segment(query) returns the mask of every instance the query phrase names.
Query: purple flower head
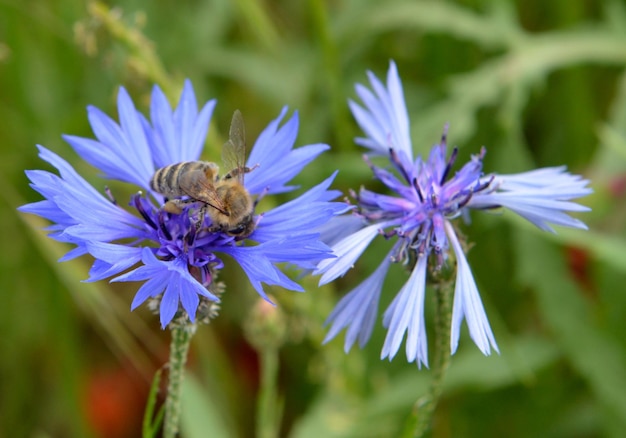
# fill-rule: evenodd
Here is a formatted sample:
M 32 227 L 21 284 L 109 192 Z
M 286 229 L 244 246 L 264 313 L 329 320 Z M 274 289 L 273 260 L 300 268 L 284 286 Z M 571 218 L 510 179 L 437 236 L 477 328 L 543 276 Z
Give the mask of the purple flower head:
M 330 202 L 340 193 L 329 189 L 334 175 L 293 200 L 268 211 L 253 213 L 254 231 L 245 238 L 230 235 L 215 227 L 209 214 L 203 215 L 197 202 L 185 203 L 182 213 L 176 214 L 162 208 L 165 197 L 151 189 L 150 182 L 157 169 L 180 162 L 199 160 L 215 104 L 214 100 L 207 102 L 199 112 L 191 83 L 186 81 L 178 106 L 172 110 L 161 90 L 155 86 L 152 95 L 149 120 L 137 111 L 125 89 L 121 87 L 118 97 L 119 124 L 95 107 L 88 107 L 88 116 L 96 139 L 68 136 L 63 137 L 84 160 L 101 170 L 105 177 L 133 184 L 142 190 L 132 196 L 126 209 L 119 204 L 108 189 L 101 193 L 84 180 L 67 162 L 46 148 L 39 146 L 40 157 L 57 169 L 58 174 L 40 170 L 26 171 L 32 187 L 43 196 L 44 200 L 21 206 L 19 210 L 44 217 L 54 223 L 48 228 L 51 238 L 76 245 L 61 260 L 66 260 L 87 253 L 95 258 L 88 281 L 94 281 L 112 277 L 112 281 L 144 281 L 132 304 L 132 310 L 151 297 L 160 297 L 159 315 L 162 327 L 166 327 L 180 310 L 184 310 L 193 323 L 201 300 L 220 301 L 211 287 L 215 274 L 224 266 L 223 255 L 228 255 L 240 265 L 259 294 L 269 301 L 262 284 L 277 285 L 291 290 L 302 291 L 301 287 L 278 269 L 277 264 L 286 262 L 305 269 L 312 269 L 322 260 L 332 256 L 330 248 L 320 241 L 317 229 L 346 209 L 342 203 Z M 279 115 L 260 135 L 252 148 L 246 166 L 255 169 L 245 176 L 244 186 L 255 202 L 265 195 L 293 190 L 287 183 L 329 146 L 316 144 L 293 149 L 298 129 L 297 112 L 281 126 L 287 107 Z
M 350 101 L 350 109 L 366 137 L 356 139 L 356 143 L 370 149 L 364 158 L 376 178 L 388 188 L 388 194 L 376 193 L 363 188 L 353 195 L 357 208 L 350 223 L 333 219 L 325 228 L 336 257 L 322 260 L 314 273 L 323 274 L 319 284 L 325 284 L 345 274 L 374 239 L 381 235 L 396 242 L 372 275 L 341 299 L 327 320 L 330 328 L 325 341 L 332 339 L 343 329 L 347 330 L 344 347 L 347 353 L 357 339 L 361 348 L 369 340 L 378 311 L 378 305 L 384 280 L 391 263 L 401 263 L 412 268 L 409 278 L 384 313 L 383 326 L 388 330 L 380 358 L 392 359 L 397 353 L 406 334 L 406 353 L 408 361 L 428 366 L 427 343 L 424 319 L 424 303 L 427 267 L 437 271 L 446 263 L 452 250 L 456 261 L 456 280 L 453 303 L 450 346 L 452 353 L 456 352 L 462 321 L 467 321 L 470 336 L 485 356 L 498 349 L 462 246 L 451 221 L 460 216 L 467 217 L 470 209 L 491 209 L 505 207 L 522 216 L 543 230 L 552 231 L 550 224 L 586 229 L 582 222 L 569 216 L 566 212 L 581 212 L 590 210 L 570 200 L 592 193 L 587 180 L 567 173 L 565 167 L 546 168 L 514 175 L 482 174 L 484 148 L 456 173 L 452 171 L 457 155 L 456 147 L 448 156 L 446 125 L 440 142 L 433 147 L 427 159 L 414 159 L 409 134 L 409 124 L 401 83 L 395 64 L 391 61 L 386 86 L 368 72 L 372 90 L 357 84 L 356 91 L 364 105 Z M 382 168 L 371 163 L 369 155 L 387 156 L 391 168 Z

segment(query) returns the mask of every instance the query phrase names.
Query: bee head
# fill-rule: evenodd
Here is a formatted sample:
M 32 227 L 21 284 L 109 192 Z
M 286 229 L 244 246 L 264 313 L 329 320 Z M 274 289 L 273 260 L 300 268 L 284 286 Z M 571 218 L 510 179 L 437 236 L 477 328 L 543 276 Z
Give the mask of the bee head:
M 254 231 L 255 225 L 252 214 L 246 216 L 240 221 L 236 224 L 226 230 L 226 233 L 232 236 L 245 238 L 250 235 Z

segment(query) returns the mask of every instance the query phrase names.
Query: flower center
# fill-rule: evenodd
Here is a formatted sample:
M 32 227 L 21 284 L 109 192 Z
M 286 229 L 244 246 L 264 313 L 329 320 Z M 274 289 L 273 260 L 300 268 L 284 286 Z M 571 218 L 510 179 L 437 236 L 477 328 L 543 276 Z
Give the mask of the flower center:
M 459 216 L 474 194 L 489 189 L 493 177 L 481 182 L 482 173 L 482 160 L 486 152 L 484 148 L 450 178 L 451 170 L 459 153 L 456 147 L 446 161 L 446 135 L 445 131 L 441 143 L 433 148 L 427 161 L 422 161 L 419 157 L 414 163 L 391 148 L 389 152 L 390 161 L 396 173 L 375 166 L 365 157 L 375 176 L 397 196 L 382 195 L 363 189 L 357 195 L 353 194 L 359 205 L 359 213 L 370 223 L 381 223 L 381 233 L 388 239 L 396 235 L 399 239 L 394 249 L 392 257 L 394 262 L 413 263 L 418 256 L 434 254 L 436 261 L 435 266 L 440 267 L 444 263 L 448 247 L 448 242 L 445 231 L 445 222 Z
M 149 200 L 140 194 L 134 194 L 131 199 L 130 205 L 136 209 L 144 220 L 152 241 L 156 243 L 155 255 L 163 260 L 170 260 L 182 258 L 187 262 L 190 272 L 197 274 L 199 269 L 199 281 L 205 282 L 210 276 L 210 269 L 220 269 L 224 263 L 214 254 L 216 248 L 235 245 L 235 237 L 222 232 L 210 231 L 214 227 L 209 215 L 198 216 L 202 210 L 191 204 L 179 214 L 170 213 L 158 208 Z M 199 227 L 197 221 L 202 221 Z

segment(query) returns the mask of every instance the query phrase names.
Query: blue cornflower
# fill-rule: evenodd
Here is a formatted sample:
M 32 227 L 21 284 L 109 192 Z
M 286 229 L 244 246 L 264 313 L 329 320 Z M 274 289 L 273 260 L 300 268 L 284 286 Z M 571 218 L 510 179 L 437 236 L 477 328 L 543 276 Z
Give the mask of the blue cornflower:
M 406 354 L 409 361 L 428 366 L 427 343 L 424 319 L 424 303 L 427 268 L 439 270 L 447 260 L 452 246 L 457 267 L 453 304 L 450 346 L 453 354 L 457 348 L 462 320 L 466 320 L 471 338 L 485 355 L 498 349 L 460 240 L 451 221 L 460 216 L 467 217 L 470 209 L 490 209 L 506 207 L 544 230 L 554 232 L 549 224 L 586 229 L 582 222 L 565 214 L 590 210 L 569 200 L 592 193 L 587 180 L 567 173 L 565 167 L 546 168 L 514 175 L 482 174 L 482 161 L 485 154 L 484 148 L 454 175 L 451 171 L 457 155 L 457 148 L 447 159 L 446 127 L 440 142 L 433 147 L 427 160 L 418 157 L 414 159 L 409 133 L 409 124 L 401 83 L 395 64 L 391 62 L 385 87 L 372 73 L 368 73 L 373 92 L 359 84 L 355 89 L 365 106 L 350 101 L 351 112 L 367 137 L 356 139 L 356 143 L 369 149 L 369 154 L 388 157 L 392 169 L 383 169 L 371 163 L 367 154 L 363 157 L 376 178 L 386 186 L 392 194 L 380 194 L 361 188 L 358 194 L 353 193 L 357 208 L 353 216 L 345 217 L 326 229 L 336 258 L 323 259 L 315 273 L 323 274 L 319 283 L 325 284 L 346 273 L 376 236 L 381 235 L 388 239 L 395 239 L 395 244 L 372 275 L 341 299 L 327 320 L 330 328 L 325 341 L 332 339 L 343 329 L 347 329 L 344 347 L 347 352 L 358 338 L 361 348 L 370 338 L 378 310 L 378 305 L 384 280 L 391 263 L 403 263 L 412 269 L 409 278 L 384 313 L 383 325 L 388 330 L 380 358 L 391 359 L 397 354 L 406 332 Z
M 177 109 L 172 110 L 163 92 L 155 85 L 152 95 L 149 120 L 137 111 L 125 89 L 121 87 L 118 96 L 119 124 L 95 107 L 88 107 L 88 117 L 96 139 L 67 136 L 63 137 L 83 159 L 103 172 L 105 177 L 133 184 L 142 190 L 130 197 L 129 209 L 121 208 L 107 188 L 105 196 L 95 189 L 64 160 L 46 148 L 39 146 L 40 157 L 58 170 L 59 175 L 43 170 L 25 171 L 33 187 L 45 200 L 21 206 L 19 210 L 44 217 L 54 223 L 48 229 L 53 239 L 76 245 L 60 261 L 89 253 L 95 258 L 88 282 L 113 277 L 112 281 L 144 281 L 131 304 L 133 310 L 149 298 L 160 298 L 159 313 L 162 327 L 166 327 L 180 310 L 184 310 L 193 322 L 201 300 L 219 301 L 213 285 L 214 276 L 223 266 L 222 255 L 227 254 L 239 264 L 258 293 L 269 302 L 261 283 L 299 291 L 304 290 L 279 270 L 276 264 L 285 262 L 310 270 L 322 260 L 331 256 L 330 248 L 319 240 L 319 233 L 314 231 L 346 207 L 341 203 L 329 202 L 340 193 L 328 190 L 334 175 L 295 199 L 271 210 L 254 214 L 256 228 L 245 238 L 230 235 L 217 229 L 209 216 L 199 217 L 200 206 L 190 202 L 179 215 L 163 210 L 164 197 L 150 188 L 151 179 L 157 169 L 174 163 L 199 160 L 216 101 L 212 99 L 198 111 L 192 84 L 186 81 Z M 328 150 L 328 145 L 316 144 L 293 149 L 299 125 L 297 113 L 279 127 L 288 108 L 284 108 L 276 119 L 261 133 L 250 152 L 247 163 L 254 170 L 245 175 L 245 187 L 257 203 L 264 195 L 287 192 L 297 187 L 285 185 L 323 151 Z

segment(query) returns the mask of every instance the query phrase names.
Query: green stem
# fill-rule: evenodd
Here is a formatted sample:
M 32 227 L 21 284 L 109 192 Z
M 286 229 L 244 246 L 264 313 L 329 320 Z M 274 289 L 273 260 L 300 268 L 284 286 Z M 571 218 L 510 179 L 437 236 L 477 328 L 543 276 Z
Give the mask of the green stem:
M 240 15 L 246 22 L 245 29 L 251 33 L 254 41 L 256 41 L 267 50 L 271 52 L 276 52 L 279 48 L 281 39 L 276 25 L 272 22 L 272 18 L 264 6 L 264 2 L 259 2 L 255 0 L 236 0 L 235 3 L 238 7 L 238 11 Z
M 322 86 L 327 88 L 329 102 L 328 106 L 330 110 L 334 133 L 336 140 L 335 144 L 339 149 L 352 148 L 351 123 L 346 112 L 345 95 L 342 82 L 343 75 L 338 48 L 336 44 L 337 38 L 332 34 L 328 8 L 331 4 L 324 0 L 309 0 L 309 9 L 317 41 L 320 46 L 322 57 Z
M 434 358 L 432 368 L 432 378 L 428 393 L 416 401 L 414 408 L 413 417 L 410 424 L 414 426 L 413 436 L 416 438 L 423 438 L 431 425 L 434 412 L 442 392 L 443 382 L 450 360 L 451 297 L 453 283 L 444 281 L 436 286 L 435 342 L 434 351 Z
M 257 404 L 257 417 L 256 421 L 257 437 L 262 438 L 273 438 L 277 437 L 279 432 L 277 423 L 278 417 L 277 383 L 278 369 L 278 349 L 269 347 L 259 350 L 261 365 L 261 386 Z
M 169 380 L 165 405 L 164 438 L 174 438 L 178 432 L 179 426 L 181 407 L 181 393 L 187 355 L 192 337 L 195 331 L 195 325 L 180 325 L 172 324 L 171 326 L 172 341 L 171 339 L 169 366 Z

